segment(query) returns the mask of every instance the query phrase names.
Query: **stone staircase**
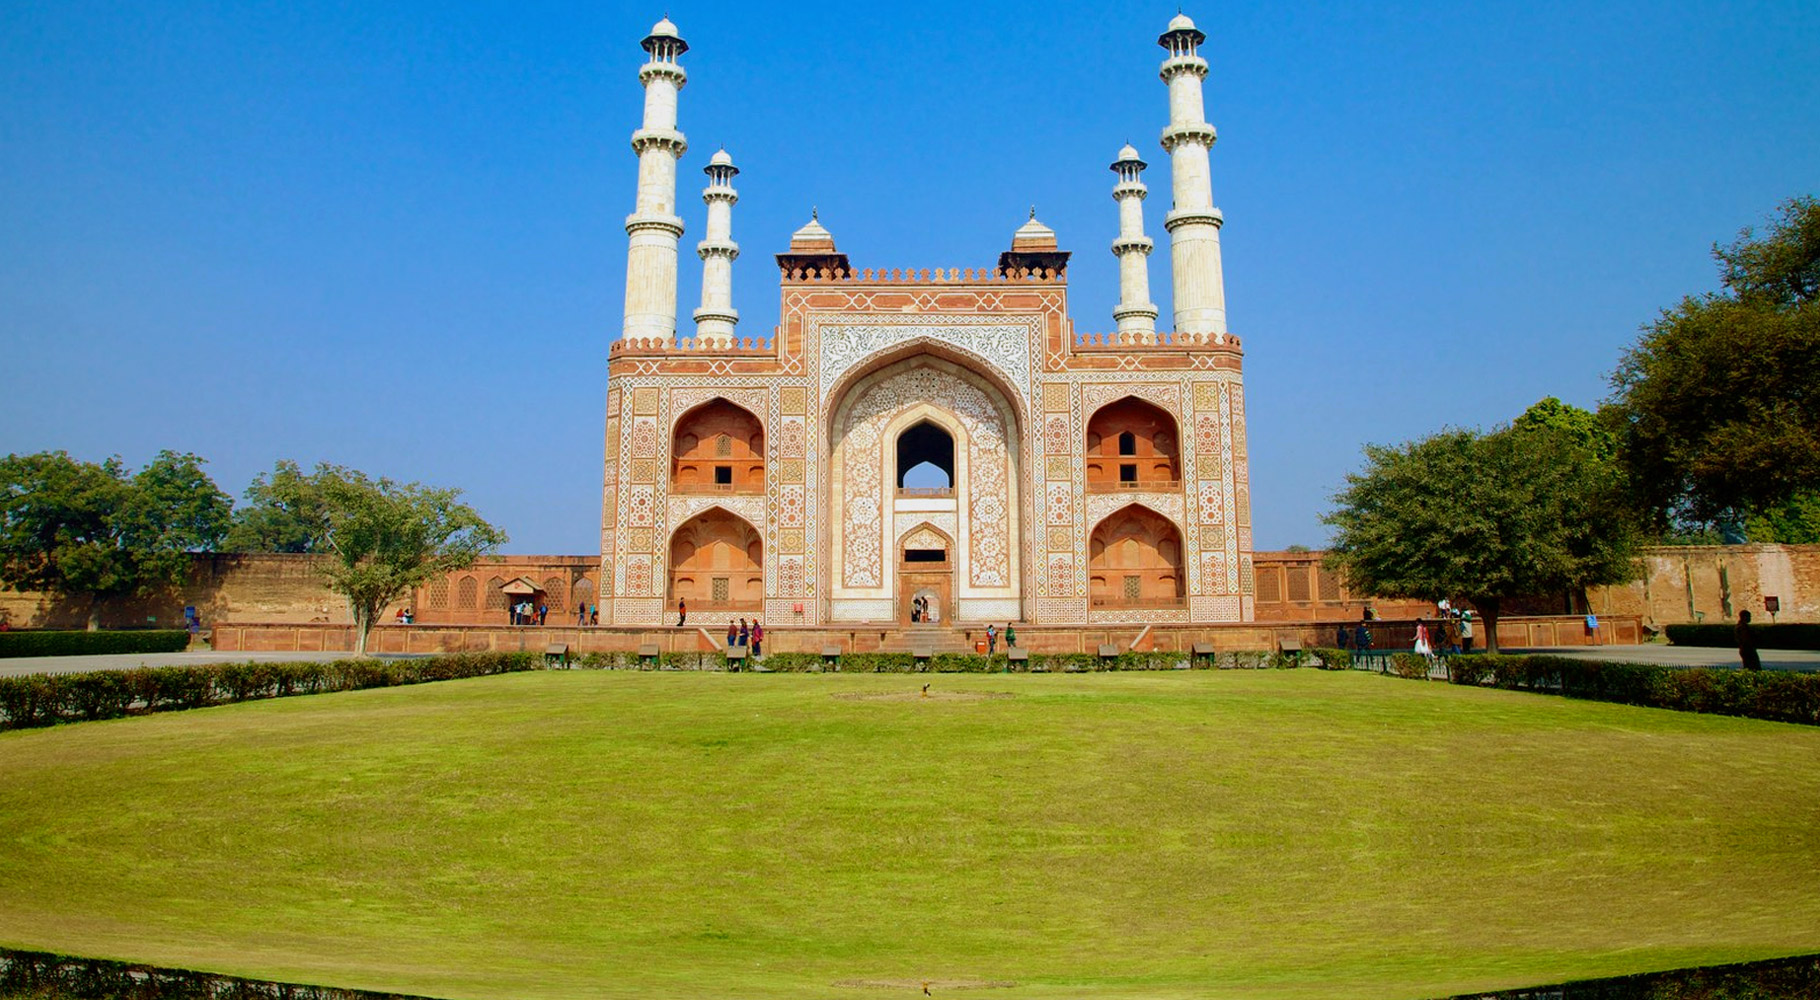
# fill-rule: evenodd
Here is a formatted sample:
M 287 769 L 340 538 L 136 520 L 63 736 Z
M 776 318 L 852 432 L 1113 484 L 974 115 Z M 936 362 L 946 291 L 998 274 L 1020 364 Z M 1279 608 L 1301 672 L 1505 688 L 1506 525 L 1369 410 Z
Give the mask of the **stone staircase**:
M 962 629 L 938 625 L 916 625 L 897 629 L 880 644 L 879 651 L 891 653 L 912 653 L 922 649 L 934 653 L 971 653 L 975 651 L 973 644 L 966 639 Z

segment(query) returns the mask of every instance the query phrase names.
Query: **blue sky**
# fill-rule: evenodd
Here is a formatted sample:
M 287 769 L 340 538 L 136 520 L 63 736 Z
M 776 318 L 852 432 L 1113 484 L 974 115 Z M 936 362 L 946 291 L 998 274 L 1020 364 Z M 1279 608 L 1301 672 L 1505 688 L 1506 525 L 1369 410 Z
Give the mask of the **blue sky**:
M 1078 331 L 1109 330 L 1116 294 L 1111 159 L 1128 138 L 1151 163 L 1147 229 L 1162 245 L 1169 176 L 1156 137 L 1167 116 L 1155 39 L 1176 6 L 1116 3 L 851 5 L 275 2 L 131 4 L 16 0 L 0 11 L 0 451 L 59 450 L 142 463 L 163 447 L 199 452 L 231 494 L 279 458 L 345 463 L 378 474 L 459 487 L 527 553 L 596 552 L 606 348 L 617 335 L 635 161 L 626 141 L 640 119 L 639 38 L 666 9 L 691 44 L 681 108 L 685 249 L 701 237 L 700 168 L 723 143 L 740 164 L 735 298 L 744 335 L 767 335 L 778 318 L 774 254 L 815 205 L 857 267 L 986 266 L 1034 205 L 1074 256 L 1070 303 Z M 1820 5 L 1808 2 L 1192 5 L 1213 68 L 1206 86 L 1232 330 L 1245 338 L 1257 547 L 1322 543 L 1318 517 L 1367 442 L 1397 442 L 1448 426 L 1491 426 L 1547 394 L 1590 407 L 1637 328 L 1680 297 L 1716 285 L 1708 250 L 1794 194 L 1820 192 Z M 680 308 L 697 305 L 699 264 L 685 250 Z M 1153 295 L 1168 317 L 1167 253 L 1153 256 Z

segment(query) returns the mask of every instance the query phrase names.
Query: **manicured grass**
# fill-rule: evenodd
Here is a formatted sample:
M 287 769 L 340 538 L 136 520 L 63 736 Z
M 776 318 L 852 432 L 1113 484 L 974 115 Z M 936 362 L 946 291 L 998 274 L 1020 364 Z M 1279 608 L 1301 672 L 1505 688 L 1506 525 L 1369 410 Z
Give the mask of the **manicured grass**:
M 979 997 L 1415 997 L 1820 950 L 1820 729 L 1340 673 L 1298 671 L 1042 676 L 539 673 L 265 702 L 0 735 L 0 944 L 291 980 L 459 997 L 861 998 L 1003 982 Z

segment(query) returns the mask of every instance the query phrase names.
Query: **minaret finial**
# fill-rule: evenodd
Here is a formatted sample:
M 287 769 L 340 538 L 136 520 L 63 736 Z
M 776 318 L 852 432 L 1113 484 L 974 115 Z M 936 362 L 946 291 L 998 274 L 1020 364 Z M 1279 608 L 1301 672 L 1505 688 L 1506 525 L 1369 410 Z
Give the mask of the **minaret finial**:
M 1036 217 L 1036 210 L 1034 204 L 1030 206 L 1029 218 L 1034 221 Z
M 812 221 L 818 221 L 818 207 L 812 205 Z

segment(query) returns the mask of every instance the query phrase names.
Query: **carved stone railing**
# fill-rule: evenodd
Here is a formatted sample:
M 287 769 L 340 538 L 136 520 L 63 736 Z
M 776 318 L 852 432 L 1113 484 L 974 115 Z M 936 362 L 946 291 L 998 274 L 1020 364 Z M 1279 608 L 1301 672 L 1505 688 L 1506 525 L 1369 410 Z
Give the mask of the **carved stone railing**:
M 954 490 L 950 487 L 899 487 L 896 492 L 897 498 L 946 499 L 954 497 Z
M 783 272 L 783 280 L 798 282 L 914 284 L 1041 283 L 1064 283 L 1067 269 L 1025 268 L 1010 269 L 994 268 L 853 269 L 806 269 L 794 268 Z
M 759 337 L 736 338 L 724 343 L 697 338 L 671 340 L 664 338 L 624 338 L 609 345 L 609 357 L 624 354 L 649 355 L 692 355 L 705 354 L 758 357 L 768 357 L 774 355 L 772 339 Z
M 1157 492 L 1159 493 L 1180 492 L 1183 485 L 1182 480 L 1153 480 L 1133 482 L 1113 481 L 1088 481 L 1087 492 L 1096 493 Z
M 1231 334 L 1197 333 L 1162 331 L 1151 334 L 1143 334 L 1128 331 L 1101 333 L 1076 333 L 1073 349 L 1078 353 L 1102 351 L 1119 353 L 1149 350 L 1166 351 L 1218 346 L 1236 348 L 1241 344 L 1240 338 Z

